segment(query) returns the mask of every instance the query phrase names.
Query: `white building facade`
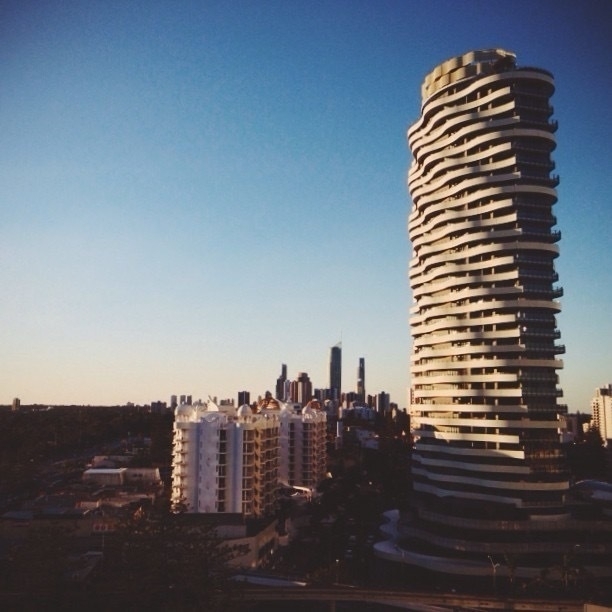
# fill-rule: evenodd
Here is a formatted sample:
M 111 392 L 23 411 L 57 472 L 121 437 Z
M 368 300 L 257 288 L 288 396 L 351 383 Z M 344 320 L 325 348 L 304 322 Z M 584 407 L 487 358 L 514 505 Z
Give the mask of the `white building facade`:
M 314 491 L 326 474 L 326 414 L 315 399 L 302 408 L 299 404 L 281 402 L 271 397 L 267 397 L 259 403 L 256 413 L 248 406 L 219 405 L 210 399 L 206 404 L 182 405 L 175 410 L 173 452 L 172 501 L 175 506 L 182 505 L 190 513 L 239 513 L 246 517 L 258 518 L 273 515 L 279 484 L 310 489 Z
M 592 416 L 592 422 L 594 427 L 598 430 L 605 445 L 609 446 L 612 439 L 612 384 L 608 384 L 607 386 L 596 389 L 595 394 L 591 402 Z
M 204 513 L 240 513 L 244 516 L 258 518 L 272 515 L 277 493 L 280 450 L 279 441 L 279 420 L 276 414 L 253 414 L 248 405 L 236 409 L 232 406 L 225 406 L 222 411 L 212 400 L 206 404 L 182 405 L 175 410 L 172 488 L 172 503 L 184 505 L 187 512 Z
M 281 458 L 279 476 L 281 483 L 293 487 L 303 487 L 314 491 L 326 474 L 326 438 L 327 416 L 317 400 L 312 400 L 301 411 L 295 410 L 291 404 L 284 404 L 279 412 Z

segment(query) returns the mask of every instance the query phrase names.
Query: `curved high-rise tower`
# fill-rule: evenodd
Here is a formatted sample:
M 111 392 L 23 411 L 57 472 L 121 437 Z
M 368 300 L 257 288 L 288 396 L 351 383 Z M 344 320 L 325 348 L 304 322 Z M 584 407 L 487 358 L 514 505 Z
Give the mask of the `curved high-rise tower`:
M 408 138 L 414 160 L 409 173 L 409 187 L 413 202 L 408 229 L 414 252 L 409 268 L 415 304 L 411 312 L 413 355 L 411 367 L 414 402 L 410 409 L 416 442 L 413 473 L 415 490 L 430 498 L 445 499 L 481 508 L 493 504 L 513 508 L 522 516 L 558 514 L 569 484 L 562 462 L 559 431 L 565 407 L 558 405 L 557 369 L 562 367 L 555 319 L 562 290 L 554 285 L 557 279 L 553 263 L 558 254 L 559 232 L 552 229 L 556 222 L 551 210 L 556 198 L 557 176 L 552 176 L 555 123 L 550 120 L 552 109 L 549 99 L 554 90 L 553 77 L 545 70 L 516 68 L 513 54 L 498 50 L 474 52 L 445 62 L 424 79 L 421 118 L 409 129 Z
M 407 132 L 413 158 L 408 183 L 413 205 L 409 220 L 409 233 L 413 249 L 410 278 L 414 302 L 410 316 L 413 341 L 410 414 L 414 438 L 412 465 L 412 520 L 403 534 L 413 551 L 412 562 L 434 569 L 459 573 L 482 573 L 490 564 L 511 556 L 533 571 L 544 563 L 543 556 L 563 553 L 573 544 L 569 532 L 583 529 L 569 517 L 566 501 L 569 485 L 560 439 L 566 407 L 557 401 L 563 395 L 558 386 L 559 355 L 564 352 L 556 322 L 561 292 L 554 266 L 560 235 L 551 209 L 557 200 L 552 152 L 555 147 L 556 122 L 552 120 L 553 76 L 545 70 L 517 66 L 513 53 L 497 49 L 472 52 L 449 60 L 435 68 L 423 82 L 421 116 Z

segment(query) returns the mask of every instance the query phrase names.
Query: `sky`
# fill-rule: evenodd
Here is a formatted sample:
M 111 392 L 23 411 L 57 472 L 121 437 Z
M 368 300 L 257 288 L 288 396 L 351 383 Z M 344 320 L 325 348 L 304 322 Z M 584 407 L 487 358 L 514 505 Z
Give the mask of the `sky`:
M 566 349 L 560 382 L 570 411 L 588 412 L 595 388 L 612 383 L 612 211 L 612 4 L 604 1 L 369 0 L 89 1 L 6 0 L 0 4 L 0 302 L 0 405 L 19 397 L 23 404 L 114 404 L 168 401 L 171 394 L 229 398 L 246 389 L 255 397 L 272 389 L 284 362 L 290 378 L 307 371 L 315 387 L 329 386 L 329 347 L 343 342 L 343 391 L 355 390 L 359 357 L 366 358 L 366 393 L 388 392 L 399 406 L 407 406 L 410 355 L 407 216 L 411 207 L 405 180 L 410 159 L 405 130 L 419 117 L 421 82 L 440 62 L 473 49 L 499 47 L 516 52 L 519 65 L 543 67 L 555 75 L 554 117 L 559 123 L 555 159 L 561 180 L 555 212 L 562 235 L 557 270 L 565 292 L 558 323 Z

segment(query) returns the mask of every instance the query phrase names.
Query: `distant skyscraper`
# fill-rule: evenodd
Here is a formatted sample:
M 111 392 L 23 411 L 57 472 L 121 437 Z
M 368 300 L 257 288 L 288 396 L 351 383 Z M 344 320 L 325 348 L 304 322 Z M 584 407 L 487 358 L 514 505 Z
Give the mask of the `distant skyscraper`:
M 308 374 L 304 372 L 299 372 L 297 380 L 291 382 L 291 401 L 298 403 L 304 406 L 313 398 L 313 387 Z
M 365 402 L 366 398 L 365 381 L 365 359 L 360 357 L 359 362 L 357 378 L 357 395 L 360 402 Z
M 341 384 L 342 362 L 342 351 L 341 342 L 331 348 L 330 353 L 330 361 L 329 384 L 332 394 L 332 399 L 340 401 L 341 397 Z
M 238 392 L 238 405 L 239 407 L 243 405 L 250 405 L 250 392 L 248 391 L 242 391 Z
M 150 410 L 152 414 L 164 414 L 167 410 L 167 406 L 166 402 L 158 401 L 152 401 L 150 405 Z
M 389 414 L 391 409 L 390 406 L 390 394 L 383 391 L 378 394 L 377 399 L 376 406 L 377 412 L 381 415 L 385 415 Z
M 286 364 L 282 364 L 281 369 L 281 375 L 277 378 L 276 387 L 276 393 L 275 397 L 283 401 L 287 400 L 286 393 L 286 386 L 285 384 L 287 380 L 287 368 Z
M 487 558 L 516 554 L 526 566 L 541 563 L 541 553 L 560 554 L 568 548 L 565 499 L 569 484 L 559 437 L 567 407 L 556 402 L 561 395 L 556 370 L 562 367 L 555 316 L 560 310 L 554 265 L 560 233 L 554 230 L 557 176 L 552 176 L 555 123 L 551 118 L 552 74 L 542 69 L 516 67 L 514 54 L 499 49 L 473 52 L 444 62 L 426 77 L 422 89 L 421 117 L 407 132 L 413 159 L 408 180 L 413 205 L 408 224 L 413 250 L 409 273 L 414 301 L 410 319 L 413 342 L 411 377 L 413 388 L 410 415 L 415 444 L 412 463 L 414 518 L 409 537 L 434 551 L 427 566 L 442 571 L 457 571 L 452 560 L 459 553 L 486 572 Z M 502 530 L 512 530 L 511 538 L 499 537 Z

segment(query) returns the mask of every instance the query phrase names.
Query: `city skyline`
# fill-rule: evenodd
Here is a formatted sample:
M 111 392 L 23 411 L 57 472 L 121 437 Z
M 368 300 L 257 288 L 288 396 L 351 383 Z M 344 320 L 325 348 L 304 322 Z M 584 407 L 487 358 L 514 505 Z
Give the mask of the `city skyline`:
M 313 6 L 276 2 L 215 5 L 129 2 L 114 6 L 77 3 L 3 4 L 0 116 L 4 137 L 0 155 L 0 216 L 3 289 L 0 403 L 97 404 L 148 403 L 184 388 L 195 397 L 234 397 L 238 390 L 272 391 L 279 363 L 288 363 L 291 373 L 307 372 L 318 387 L 328 384 L 329 348 L 341 337 L 344 369 L 351 377 L 360 356 L 367 360 L 368 389 L 390 393 L 392 401 L 407 407 L 410 355 L 407 220 L 411 204 L 406 187 L 406 129 L 416 119 L 422 79 L 440 61 L 476 48 L 504 48 L 517 53 L 521 64 L 546 67 L 555 75 L 554 118 L 560 123 L 553 157 L 561 179 L 555 211 L 563 238 L 557 269 L 564 292 L 558 324 L 566 351 L 559 381 L 570 411 L 588 412 L 594 389 L 610 383 L 612 325 L 608 311 L 612 293 L 606 261 L 612 247 L 609 231 L 611 85 L 606 77 L 612 66 L 611 20 L 606 2 L 439 3 L 339 2 Z

